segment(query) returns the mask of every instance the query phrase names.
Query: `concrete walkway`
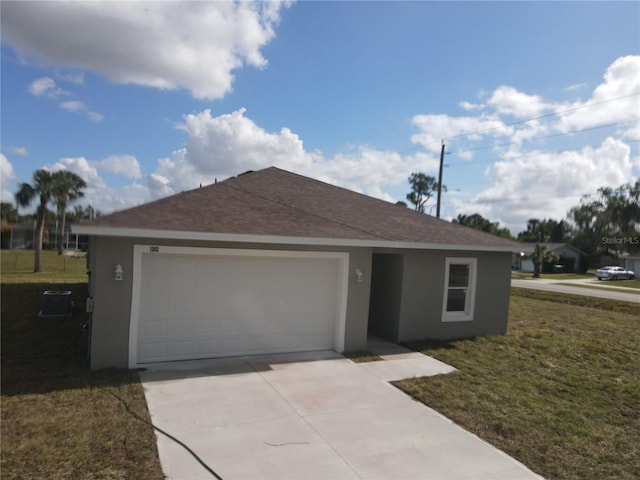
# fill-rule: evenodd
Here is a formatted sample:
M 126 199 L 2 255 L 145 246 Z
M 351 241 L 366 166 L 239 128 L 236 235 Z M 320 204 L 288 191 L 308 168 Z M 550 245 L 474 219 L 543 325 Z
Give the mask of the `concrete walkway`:
M 386 380 L 418 375 L 430 375 L 451 371 L 451 367 L 421 354 L 374 343 L 368 347 L 386 360 L 357 364 L 332 351 L 176 362 L 152 365 L 140 374 L 152 420 L 158 426 L 184 442 L 223 479 L 491 479 L 496 480 L 541 479 L 520 463 L 389 384 Z M 203 479 L 212 477 L 186 450 L 158 432 L 158 450 L 164 473 L 170 479 Z

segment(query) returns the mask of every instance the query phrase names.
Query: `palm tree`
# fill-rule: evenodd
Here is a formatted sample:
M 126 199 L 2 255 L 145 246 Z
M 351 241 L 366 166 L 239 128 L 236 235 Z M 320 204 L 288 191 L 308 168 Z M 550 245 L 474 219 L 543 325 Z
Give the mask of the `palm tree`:
M 53 174 L 54 182 L 53 195 L 57 208 L 57 212 L 59 217 L 59 230 L 58 255 L 62 255 L 64 250 L 64 239 L 66 219 L 66 211 L 68 202 L 75 200 L 84 196 L 82 189 L 86 187 L 85 181 L 74 173 L 66 170 L 60 170 Z
M 33 185 L 22 183 L 19 185 L 19 189 L 15 196 L 18 205 L 25 207 L 29 205 L 36 196 L 39 196 L 40 204 L 37 209 L 36 236 L 34 248 L 35 252 L 34 263 L 34 273 L 41 272 L 41 262 L 42 244 L 44 233 L 45 220 L 48 202 L 53 198 L 54 178 L 52 173 L 40 168 L 33 175 Z
M 557 261 L 559 257 L 556 253 L 549 250 L 546 246 L 536 243 L 533 253 L 530 256 L 534 265 L 534 269 L 533 278 L 539 278 L 541 273 L 542 267 L 543 262 L 548 262 Z

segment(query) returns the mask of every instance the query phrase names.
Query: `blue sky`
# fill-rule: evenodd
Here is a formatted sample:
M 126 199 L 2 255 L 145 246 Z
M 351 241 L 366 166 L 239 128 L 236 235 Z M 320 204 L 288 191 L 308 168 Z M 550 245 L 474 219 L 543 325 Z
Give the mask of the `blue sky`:
M 601 186 L 617 186 L 640 178 L 640 2 L 317 2 L 236 4 L 228 2 L 12 2 L 2 1 L 1 93 L 2 201 L 11 201 L 18 182 L 28 181 L 36 168 L 68 169 L 82 176 L 89 185 L 82 203 L 107 213 L 255 169 L 272 165 L 391 201 L 403 200 L 409 189 L 406 179 L 415 170 L 436 176 L 441 140 L 446 143 L 443 218 L 478 212 L 518 233 L 531 217 L 564 219 L 568 209 Z

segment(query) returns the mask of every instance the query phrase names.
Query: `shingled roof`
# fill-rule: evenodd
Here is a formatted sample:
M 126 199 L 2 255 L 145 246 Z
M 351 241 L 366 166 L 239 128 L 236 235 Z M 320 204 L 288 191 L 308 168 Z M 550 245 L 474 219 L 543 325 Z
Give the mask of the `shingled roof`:
M 455 224 L 374 198 L 274 167 L 249 172 L 227 180 L 108 215 L 74 226 L 74 231 L 83 234 L 170 238 L 255 240 L 279 238 L 284 243 L 322 243 L 337 245 L 394 246 L 433 248 L 437 246 L 462 247 L 476 246 L 491 250 L 517 250 L 520 245 L 509 240 Z

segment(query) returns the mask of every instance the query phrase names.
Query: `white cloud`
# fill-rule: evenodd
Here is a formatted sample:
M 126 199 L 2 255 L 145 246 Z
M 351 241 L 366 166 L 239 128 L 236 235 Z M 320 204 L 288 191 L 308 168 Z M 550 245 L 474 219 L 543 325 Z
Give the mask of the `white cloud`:
M 20 147 L 10 146 L 6 148 L 6 150 L 9 154 L 17 156 L 27 156 L 28 154 L 28 150 L 24 147 Z
M 527 118 L 541 115 L 548 107 L 542 99 L 542 98 L 536 95 L 531 95 L 521 92 L 510 86 L 500 86 L 493 92 L 492 96 L 488 99 L 487 104 L 493 107 L 501 114 L 514 116 L 518 118 Z
M 51 171 L 66 170 L 73 172 L 83 179 L 87 184 L 87 188 L 100 189 L 105 188 L 106 184 L 98 173 L 97 168 L 91 165 L 91 162 L 84 157 L 69 157 L 61 159 L 49 168 Z
M 14 196 L 12 191 L 13 181 L 15 178 L 15 173 L 12 165 L 5 155 L 0 153 L 0 201 L 14 203 Z
M 178 126 L 188 134 L 185 148 L 173 152 L 171 156 L 159 160 L 156 174 L 169 181 L 161 183 L 175 192 L 195 188 L 200 184 L 212 183 L 217 179 L 222 180 L 248 170 L 257 170 L 273 165 L 286 169 L 299 171 L 311 163 L 313 155 L 306 152 L 299 137 L 286 128 L 276 133 L 271 133 L 260 127 L 245 115 L 245 108 L 231 113 L 213 117 L 208 109 L 200 113 L 186 115 L 183 124 Z M 149 185 L 158 186 L 158 179 L 153 179 Z
M 234 176 L 245 171 L 275 166 L 383 199 L 395 202 L 395 198 L 386 191 L 390 187 L 402 185 L 413 171 L 436 172 L 439 164 L 439 156 L 420 152 L 404 156 L 397 152 L 380 150 L 366 146 L 355 147 L 352 151 L 326 158 L 318 151 L 305 151 L 302 139 L 286 127 L 277 132 L 268 132 L 245 115 L 245 109 L 234 112 L 213 117 L 209 110 L 185 116 L 184 123 L 180 126 L 187 134 L 186 146 L 159 160 L 154 172 L 144 175 L 130 175 L 137 180 L 126 188 L 108 188 L 99 175 L 99 170 L 122 174 L 127 170 L 134 171 L 137 163 L 134 156 L 112 156 L 100 161 L 89 161 L 84 158 L 64 159 L 58 162 L 59 168 L 67 168 L 76 172 L 90 184 L 85 199 L 104 213 L 195 188 Z
M 274 37 L 274 27 L 278 23 L 280 11 L 288 6 L 289 2 L 131 2 L 114 4 L 110 1 L 89 2 L 3 2 L 2 15 L 3 41 L 7 41 L 22 55 L 55 66 L 96 71 L 116 83 L 143 85 L 163 89 L 187 88 L 195 98 L 215 99 L 223 97 L 231 88 L 234 71 L 245 65 L 264 67 L 267 63 L 260 50 Z
M 73 112 L 82 112 L 80 111 L 86 110 L 86 106 L 80 101 L 68 101 L 61 104 L 60 105 L 61 108 L 68 111 Z
M 548 218 L 561 219 L 565 217 L 570 207 L 578 205 L 581 196 L 588 193 L 595 193 L 602 185 L 615 187 L 627 182 L 632 178 L 633 165 L 630 156 L 630 147 L 620 140 L 609 137 L 597 147 L 586 146 L 579 150 L 568 150 L 557 153 L 541 151 L 535 151 L 524 153 L 517 157 L 496 162 L 491 171 L 493 185 L 465 204 L 461 202 L 457 205 L 462 213 L 473 213 L 478 210 L 491 219 L 499 219 L 514 231 L 521 231 L 529 218 Z
M 62 80 L 79 85 L 84 85 L 84 76 L 85 76 L 84 72 L 63 72 L 58 74 L 57 73 L 57 77 Z
M 89 161 L 83 158 L 63 159 L 64 168 L 74 169 L 90 183 L 86 200 L 104 212 L 124 208 L 227 178 L 248 170 L 256 170 L 273 165 L 389 201 L 403 198 L 408 189 L 406 179 L 414 170 L 436 175 L 442 139 L 454 138 L 453 146 L 457 157 L 464 160 L 464 169 L 469 189 L 457 192 L 446 176 L 444 182 L 452 188 L 446 198 L 445 212 L 453 216 L 462 213 L 479 213 L 510 228 L 515 233 L 523 229 L 528 219 L 534 217 L 562 219 L 571 207 L 578 204 L 581 195 L 595 192 L 603 185 L 618 186 L 637 176 L 640 161 L 623 140 L 639 138 L 638 124 L 626 123 L 606 139 L 586 140 L 581 147 L 536 146 L 535 150 L 525 141 L 545 136 L 562 134 L 564 114 L 508 125 L 497 110 L 499 97 L 495 91 L 486 96 L 495 99 L 494 105 L 485 104 L 483 111 L 461 117 L 433 114 L 413 116 L 412 123 L 419 132 L 411 137 L 414 142 L 425 146 L 427 151 L 407 155 L 366 145 L 357 145 L 346 151 L 326 158 L 321 151 L 308 151 L 299 135 L 286 126 L 271 132 L 252 120 L 244 109 L 214 116 L 210 110 L 186 115 L 179 127 L 186 136 L 184 147 L 159 160 L 154 170 L 144 173 L 132 155 L 116 155 L 97 161 Z M 511 115 L 528 109 L 539 113 L 542 107 L 551 113 L 568 105 L 499 87 L 504 95 L 499 106 Z M 101 171 L 124 175 L 134 180 L 129 186 L 116 188 L 107 186 L 100 176 Z M 637 81 L 633 68 L 615 69 L 616 60 L 608 70 L 608 84 L 620 84 L 621 76 L 630 75 L 629 82 Z M 490 161 L 474 160 L 476 146 L 485 150 Z M 620 111 L 621 118 L 627 119 L 628 111 Z M 596 106 L 583 109 L 585 113 Z
M 480 110 L 485 108 L 485 104 L 476 104 L 466 101 L 460 101 L 459 106 L 465 110 L 469 111 L 476 110 Z
M 269 133 L 244 115 L 246 109 L 241 109 L 230 114 L 224 114 L 213 118 L 209 109 L 197 114 L 186 115 L 182 128 L 189 134 L 186 146 L 188 162 L 202 173 L 222 177 L 238 173 L 237 166 L 242 165 L 245 170 L 256 170 L 269 165 L 278 165 L 289 169 L 298 170 L 312 161 L 311 156 L 304 150 L 302 140 L 288 128 L 283 128 L 277 133 Z
M 70 93 L 58 87 L 53 79 L 49 77 L 42 77 L 32 82 L 28 87 L 28 91 L 35 96 L 42 96 L 54 99 L 63 96 L 71 95 Z M 82 102 L 77 100 L 69 100 L 59 104 L 60 108 L 70 112 L 83 114 L 92 121 L 98 122 L 104 119 L 103 115 L 93 111 L 89 110 L 87 106 Z M 70 77 L 70 81 L 82 81 L 83 77 Z
M 439 159 L 432 155 L 420 152 L 411 155 L 405 156 L 393 151 L 383 151 L 362 145 L 349 154 L 339 154 L 329 159 L 316 158 L 311 165 L 299 172 L 317 179 L 388 201 L 394 202 L 397 200 L 383 190 L 391 186 L 397 186 L 404 183 L 412 172 L 419 171 L 430 173 L 437 171 L 439 164 Z
M 638 120 L 640 109 L 640 56 L 625 56 L 617 59 L 609 66 L 604 75 L 603 82 L 596 87 L 590 99 L 584 102 L 576 102 L 572 104 L 556 105 L 556 111 L 560 112 L 568 110 L 572 111 L 562 115 L 559 120 L 558 129 L 562 132 L 566 132 L 617 123 Z
M 620 133 L 622 137 L 631 140 L 640 140 L 640 120 L 628 128 L 622 127 L 622 131 Z
M 43 77 L 33 81 L 28 87 L 27 89 L 32 95 L 37 96 L 44 96 L 54 98 L 64 95 L 69 93 L 58 87 L 53 79 L 49 77 Z
M 70 101 L 64 102 L 59 105 L 62 109 L 75 113 L 84 114 L 86 117 L 95 122 L 99 122 L 103 120 L 104 116 L 96 112 L 90 111 L 86 105 L 82 101 L 72 100 Z
M 588 87 L 589 86 L 585 83 L 581 83 L 577 84 L 571 85 L 565 88 L 565 91 L 571 91 L 580 90 Z
M 101 170 L 114 174 L 134 179 L 142 178 L 141 168 L 139 163 L 135 156 L 129 155 L 111 155 L 101 161 L 91 162 L 91 164 Z
M 510 136 L 513 132 L 513 128 L 507 126 L 495 115 L 487 115 L 483 114 L 478 117 L 455 117 L 439 114 L 417 115 L 413 117 L 412 124 L 420 129 L 420 133 L 412 135 L 411 140 L 414 143 L 418 143 L 428 150 L 434 152 L 440 152 L 441 148 L 441 143 L 444 138 L 446 144 L 448 139 L 472 132 L 477 132 L 467 137 L 471 140 L 479 140 L 489 133 L 492 136 Z

